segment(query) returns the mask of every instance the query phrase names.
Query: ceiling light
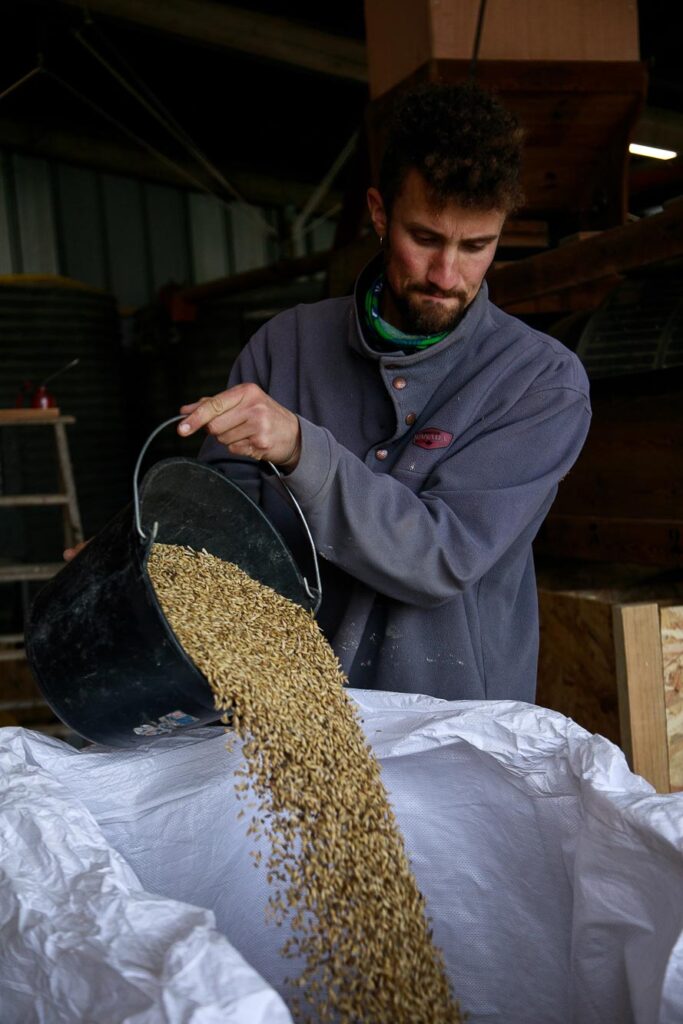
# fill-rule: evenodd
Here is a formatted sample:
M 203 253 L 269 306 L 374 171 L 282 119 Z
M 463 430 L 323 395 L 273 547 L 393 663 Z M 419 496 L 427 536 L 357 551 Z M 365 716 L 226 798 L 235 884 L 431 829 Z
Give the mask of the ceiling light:
M 632 154 L 664 160 L 668 160 L 676 157 L 677 153 L 674 151 L 634 143 L 629 144 L 629 152 Z

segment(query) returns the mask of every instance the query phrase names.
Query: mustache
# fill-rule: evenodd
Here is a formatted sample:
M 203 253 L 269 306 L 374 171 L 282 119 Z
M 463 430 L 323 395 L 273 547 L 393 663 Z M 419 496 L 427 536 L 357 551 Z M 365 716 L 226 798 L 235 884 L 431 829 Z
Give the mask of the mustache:
M 448 299 L 458 299 L 464 302 L 467 298 L 466 293 L 457 289 L 446 291 L 433 287 L 416 284 L 408 286 L 407 291 L 414 294 L 426 295 L 437 298 Z

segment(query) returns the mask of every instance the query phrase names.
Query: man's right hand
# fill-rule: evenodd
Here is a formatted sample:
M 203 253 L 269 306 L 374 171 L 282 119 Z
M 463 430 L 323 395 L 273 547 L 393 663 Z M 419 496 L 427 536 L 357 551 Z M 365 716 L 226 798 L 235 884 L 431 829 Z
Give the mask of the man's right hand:
M 295 414 L 278 403 L 254 383 L 248 382 L 237 385 L 214 396 L 181 406 L 180 411 L 186 417 L 177 429 L 181 436 L 190 436 L 202 427 L 234 455 L 269 461 L 288 472 L 296 468 L 300 457 L 301 435 L 299 419 Z
M 63 553 L 63 557 L 65 561 L 70 562 L 89 542 L 89 540 L 85 540 L 78 543 L 73 547 L 65 549 Z

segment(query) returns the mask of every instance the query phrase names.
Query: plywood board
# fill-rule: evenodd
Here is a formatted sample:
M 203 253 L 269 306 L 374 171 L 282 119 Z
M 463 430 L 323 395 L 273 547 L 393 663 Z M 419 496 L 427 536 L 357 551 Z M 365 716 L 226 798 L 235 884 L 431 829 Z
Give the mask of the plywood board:
M 540 588 L 539 593 L 540 627 L 540 644 L 537 703 L 566 715 L 591 732 L 600 734 L 619 745 L 620 735 L 611 603 L 589 593 L 552 591 Z
M 670 785 L 672 790 L 683 791 L 683 605 L 669 607 L 661 607 L 660 615 L 667 737 L 669 756 Z

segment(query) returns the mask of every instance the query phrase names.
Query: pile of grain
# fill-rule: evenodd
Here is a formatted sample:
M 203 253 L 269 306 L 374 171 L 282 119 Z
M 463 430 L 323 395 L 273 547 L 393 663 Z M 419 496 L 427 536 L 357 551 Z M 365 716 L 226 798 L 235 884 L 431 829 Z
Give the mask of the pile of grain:
M 256 808 L 248 832 L 268 839 L 267 875 L 274 888 L 268 909 L 278 923 L 289 917 L 291 933 L 281 952 L 304 959 L 301 975 L 291 983 L 300 992 L 289 1003 L 298 1018 L 368 1024 L 454 1024 L 462 1019 L 451 996 L 441 954 L 432 944 L 423 899 L 412 875 L 400 833 L 386 797 L 377 763 L 365 741 L 355 710 L 343 688 L 344 679 L 336 658 L 309 613 L 248 576 L 234 565 L 180 547 L 156 544 L 147 567 L 166 616 L 185 650 L 209 680 L 219 709 L 232 710 L 234 730 L 242 740 L 246 766 L 236 786 L 242 795 L 255 798 Z

